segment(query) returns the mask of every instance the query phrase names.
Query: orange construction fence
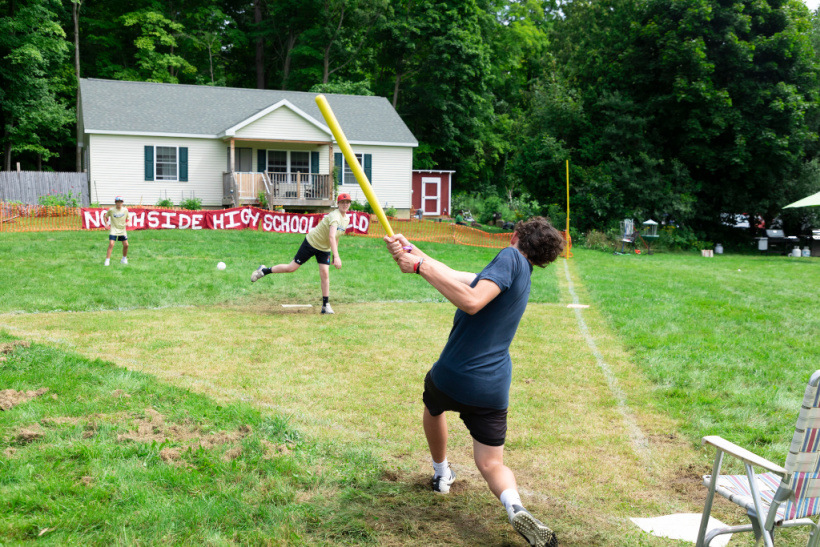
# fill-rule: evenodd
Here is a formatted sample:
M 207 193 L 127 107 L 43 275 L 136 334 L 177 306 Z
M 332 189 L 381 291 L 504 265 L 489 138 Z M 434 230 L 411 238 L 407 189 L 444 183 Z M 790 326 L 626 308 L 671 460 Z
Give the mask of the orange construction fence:
M 502 249 L 509 246 L 512 232 L 491 234 L 469 226 L 457 225 L 451 222 L 439 222 L 428 220 L 388 218 L 394 233 L 402 233 L 409 241 L 418 242 L 451 243 L 470 246 Z M 386 235 L 386 231 L 375 215 L 371 215 L 371 222 L 367 234 L 356 234 L 362 237 L 375 237 L 382 238 Z M 570 251 L 572 244 L 571 239 L 565 231 L 561 231 L 567 246 L 562 256 L 573 256 Z
M 451 222 L 439 222 L 428 220 L 389 218 L 394 233 L 402 233 L 409 241 L 418 242 L 451 243 L 470 246 L 501 249 L 509 245 L 511 233 L 489 233 L 467 226 L 457 225 Z M 80 208 L 18 204 L 0 203 L 0 232 L 69 231 L 81 231 Z M 376 216 L 372 214 L 368 234 L 358 234 L 363 237 L 384 238 L 386 232 Z M 571 241 L 565 232 L 561 232 L 567 242 L 568 247 L 571 248 Z M 564 255 L 573 255 L 567 250 Z M 140 206 L 144 208 L 155 208 L 148 206 Z

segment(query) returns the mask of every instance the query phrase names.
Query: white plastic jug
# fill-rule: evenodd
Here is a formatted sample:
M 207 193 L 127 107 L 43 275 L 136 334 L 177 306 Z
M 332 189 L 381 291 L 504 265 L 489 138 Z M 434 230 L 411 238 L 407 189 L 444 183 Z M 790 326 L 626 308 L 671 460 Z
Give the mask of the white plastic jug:
M 714 253 L 717 254 L 723 254 L 723 248 L 722 244 L 718 243 L 717 243 L 714 248 Z
M 811 256 L 811 252 L 809 247 L 807 246 L 803 248 L 802 253 L 802 257 L 809 257 Z
M 801 252 L 800 248 L 796 246 L 792 251 L 791 254 L 791 256 L 796 257 L 801 257 Z

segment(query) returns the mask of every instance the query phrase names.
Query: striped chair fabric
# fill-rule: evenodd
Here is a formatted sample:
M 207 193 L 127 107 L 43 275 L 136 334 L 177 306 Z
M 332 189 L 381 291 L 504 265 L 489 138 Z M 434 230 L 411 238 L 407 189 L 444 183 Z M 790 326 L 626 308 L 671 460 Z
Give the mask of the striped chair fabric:
M 785 464 L 783 477 L 773 472 L 753 473 L 747 462 L 747 475 L 720 475 L 720 449 L 716 459 L 715 468 L 718 474 L 714 492 L 747 510 L 753 525 L 729 527 L 711 532 L 704 537 L 708 515 L 711 510 L 711 496 L 707 498 L 697 545 L 707 545 L 711 539 L 720 534 L 752 530 L 756 525 L 766 545 L 773 545 L 773 530 L 762 530 L 764 521 L 776 526 L 812 525 L 813 529 L 808 545 L 820 547 L 820 529 L 806 518 L 820 514 L 820 369 L 813 374 L 806 390 Z M 762 515 L 757 516 L 749 476 L 754 476 L 757 493 L 760 499 Z M 712 476 L 706 475 L 703 482 L 706 487 L 710 488 Z M 774 519 L 770 512 L 773 505 L 775 510 Z
M 784 505 L 778 506 L 776 522 L 812 516 L 820 514 L 820 434 L 820 386 L 807 385 L 805 394 L 784 468 L 788 474 L 782 479 L 774 473 L 756 474 L 761 500 L 766 507 L 770 507 L 775 493 L 782 483 L 795 492 Z M 754 505 L 747 475 L 719 475 L 716 492 L 727 499 L 748 510 L 754 510 Z M 703 484 L 708 487 L 711 475 L 705 475 Z

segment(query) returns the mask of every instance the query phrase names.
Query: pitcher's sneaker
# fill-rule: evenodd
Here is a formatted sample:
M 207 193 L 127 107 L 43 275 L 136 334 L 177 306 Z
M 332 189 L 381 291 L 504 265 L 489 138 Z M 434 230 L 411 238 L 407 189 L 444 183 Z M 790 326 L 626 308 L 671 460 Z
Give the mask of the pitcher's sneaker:
M 456 474 L 452 469 L 448 467 L 447 471 L 449 475 L 437 477 L 435 475 L 432 480 L 432 488 L 434 492 L 441 494 L 448 494 L 450 490 L 450 486 L 452 485 L 456 478 Z
M 260 265 L 258 269 L 254 271 L 251 275 L 251 283 L 255 282 L 260 279 L 265 275 L 262 271 L 265 267 L 264 263 L 263 265 Z
M 109 266 L 110 264 L 110 260 L 108 257 L 106 260 L 105 258 L 104 266 Z
M 329 303 L 322 305 L 321 312 L 323 314 L 334 314 L 334 312 L 330 304 Z
M 128 263 L 128 259 L 125 257 L 124 256 L 121 260 L 121 264 L 127 265 Z
M 510 522 L 515 530 L 526 539 L 531 547 L 558 547 L 558 542 L 555 534 L 552 530 L 530 514 L 526 509 L 519 505 L 513 505 L 508 513 Z

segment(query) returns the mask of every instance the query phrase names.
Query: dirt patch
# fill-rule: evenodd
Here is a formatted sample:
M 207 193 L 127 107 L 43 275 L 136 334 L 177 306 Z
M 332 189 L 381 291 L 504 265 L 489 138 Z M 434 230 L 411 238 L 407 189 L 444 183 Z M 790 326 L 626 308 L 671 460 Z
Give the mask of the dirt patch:
M 700 466 L 693 464 L 689 464 L 681 467 L 671 474 L 669 481 L 670 487 L 684 499 L 688 502 L 695 506 L 702 505 L 705 498 L 706 489 L 703 485 L 703 476 L 711 473 L 711 468 L 708 466 Z
M 49 391 L 49 388 L 41 388 L 35 391 L 18 391 L 10 389 L 0 391 L 0 411 L 7 411 L 15 406 L 40 396 Z
M 16 442 L 23 444 L 27 444 L 41 439 L 44 437 L 45 433 L 39 424 L 34 424 L 28 427 L 24 427 L 19 429 L 14 437 Z
M 14 457 L 17 451 L 14 447 L 9 447 L 4 451 L 4 455 L 8 458 L 10 458 Z
M 165 448 L 160 451 L 160 457 L 164 462 L 169 463 L 174 462 L 180 459 L 180 453 L 178 449 L 174 448 Z
M 242 447 L 234 447 L 225 453 L 222 458 L 223 461 L 228 462 L 232 461 L 238 458 L 242 453 Z
M 240 426 L 236 431 L 222 431 L 206 433 L 189 421 L 184 424 L 166 424 L 164 416 L 155 410 L 150 408 L 144 411 L 145 417 L 134 420 L 133 424 L 136 429 L 117 436 L 119 442 L 129 441 L 145 443 L 170 441 L 179 443 L 193 449 L 200 447 L 204 449 L 211 449 L 218 446 L 234 444 L 253 432 L 251 426 L 247 425 Z M 166 455 L 171 458 L 171 451 Z M 169 461 L 160 453 L 164 460 Z M 180 455 L 177 450 L 177 460 Z M 166 449 L 173 451 L 177 449 Z
M 113 391 L 111 395 L 116 398 L 129 398 L 132 396 L 120 389 L 116 389 L 118 390 Z
M 260 441 L 265 448 L 265 454 L 262 459 L 271 459 L 278 456 L 283 455 L 289 454 L 290 450 L 287 445 L 283 444 L 275 444 L 264 439 Z
M 30 347 L 30 342 L 26 341 L 17 341 L 9 343 L 4 343 L 0 344 L 0 356 L 6 355 L 12 353 L 16 348 L 21 347 L 26 348 Z
M 82 476 L 80 480 L 83 485 L 87 487 L 91 487 L 93 485 L 94 481 L 93 477 L 89 476 Z

